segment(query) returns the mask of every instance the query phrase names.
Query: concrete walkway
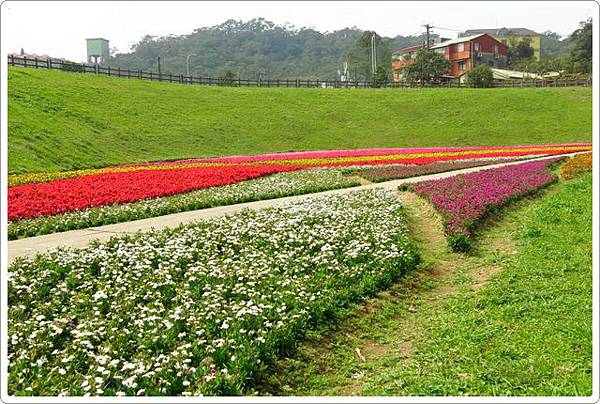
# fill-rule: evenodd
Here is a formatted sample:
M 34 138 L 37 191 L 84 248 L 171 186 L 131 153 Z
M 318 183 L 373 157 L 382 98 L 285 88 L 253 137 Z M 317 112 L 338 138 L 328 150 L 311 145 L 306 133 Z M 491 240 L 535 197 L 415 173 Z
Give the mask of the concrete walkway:
M 315 193 L 231 205 L 177 213 L 156 217 L 121 223 L 45 235 L 10 241 L 8 243 L 8 251 L 9 263 L 17 257 L 36 255 L 50 248 L 62 246 L 83 247 L 94 240 L 105 241 L 118 234 L 125 234 L 177 226 L 206 218 L 217 217 L 235 213 L 247 208 L 252 209 L 260 209 L 278 206 L 288 202 L 302 200 L 323 195 L 340 194 L 356 191 L 376 188 L 395 189 L 400 185 L 434 179 L 440 179 L 471 172 L 522 163 L 526 161 L 543 160 L 557 156 L 548 156 L 513 162 L 475 167 L 440 173 L 365 185 Z M 571 153 L 564 156 L 572 156 L 580 153 Z

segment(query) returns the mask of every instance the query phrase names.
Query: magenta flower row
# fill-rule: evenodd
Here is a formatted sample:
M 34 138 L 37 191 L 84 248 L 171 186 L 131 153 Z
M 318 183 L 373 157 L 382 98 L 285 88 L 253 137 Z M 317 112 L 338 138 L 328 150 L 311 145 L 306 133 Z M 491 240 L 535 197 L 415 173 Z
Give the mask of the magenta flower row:
M 275 153 L 250 156 L 235 156 L 208 158 L 196 158 L 165 162 L 145 163 L 145 165 L 153 164 L 162 165 L 202 162 L 225 163 L 229 163 L 234 164 L 267 161 L 293 159 L 337 158 L 344 157 L 383 156 L 387 155 L 444 152 L 448 152 L 471 151 L 476 150 L 485 151 L 501 149 L 507 150 L 528 147 L 542 148 L 543 147 L 580 147 L 591 146 L 591 143 L 567 143 L 563 144 L 548 144 L 526 145 L 500 146 L 478 146 L 456 147 L 430 147 L 408 148 L 377 148 L 355 149 L 327 150 Z M 138 164 L 126 164 L 126 166 L 133 165 Z
M 526 195 L 557 180 L 557 176 L 547 171 L 548 166 L 563 158 L 562 157 L 506 166 L 437 180 L 424 181 L 410 186 L 412 191 L 429 200 L 443 216 L 446 236 L 450 238 L 460 236 L 470 238 L 476 223 L 492 210 L 506 204 L 512 200 Z

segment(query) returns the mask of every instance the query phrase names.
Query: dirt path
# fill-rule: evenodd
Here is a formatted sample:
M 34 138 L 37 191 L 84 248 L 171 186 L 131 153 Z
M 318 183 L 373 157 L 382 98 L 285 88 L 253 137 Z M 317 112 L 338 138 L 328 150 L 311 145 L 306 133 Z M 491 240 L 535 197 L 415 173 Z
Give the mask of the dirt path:
M 488 282 L 501 268 L 494 256 L 512 253 L 512 245 L 501 236 L 483 237 L 473 253 L 467 255 L 454 253 L 449 250 L 443 232 L 441 218 L 428 202 L 410 192 L 399 192 L 408 214 L 408 224 L 415 242 L 419 245 L 422 261 L 418 269 L 398 283 L 362 305 L 358 306 L 332 330 L 323 335 L 316 333 L 301 346 L 294 358 L 279 361 L 267 382 L 258 388 L 260 394 L 293 395 L 361 395 L 378 375 L 378 369 L 405 366 L 411 363 L 419 343 L 426 340 L 431 323 L 429 319 L 444 296 L 455 292 L 459 289 L 474 293 Z

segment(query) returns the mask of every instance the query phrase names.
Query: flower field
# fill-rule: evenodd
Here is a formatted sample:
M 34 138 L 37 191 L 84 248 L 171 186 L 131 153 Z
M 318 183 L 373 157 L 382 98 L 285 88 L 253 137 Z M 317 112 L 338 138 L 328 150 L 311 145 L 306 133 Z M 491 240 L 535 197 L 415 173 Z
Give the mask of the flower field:
M 20 395 L 166 395 L 240 394 L 257 380 L 270 361 L 289 352 L 310 328 L 333 317 L 345 305 L 390 284 L 418 263 L 418 255 L 407 234 L 402 207 L 394 191 L 373 190 L 311 199 L 277 208 L 242 213 L 178 228 L 115 238 L 104 244 L 94 244 L 80 250 L 55 250 L 35 258 L 17 259 L 9 268 L 8 291 L 8 325 L 9 393 Z
M 449 245 L 456 251 L 465 251 L 470 248 L 472 235 L 477 223 L 490 212 L 497 208 L 505 205 L 513 200 L 534 192 L 545 186 L 557 181 L 558 177 L 547 170 L 549 166 L 564 158 L 557 157 L 551 159 L 529 162 L 475 172 L 437 180 L 425 181 L 401 187 L 416 193 L 429 200 L 442 215 Z
M 564 179 L 572 179 L 579 175 L 583 173 L 592 171 L 592 152 L 577 155 L 570 159 L 565 163 L 561 165 L 560 172 L 560 177 Z
M 361 165 L 408 164 L 421 165 L 444 161 L 509 157 L 561 154 L 591 149 L 589 144 L 571 144 L 567 145 L 545 145 L 512 147 L 466 148 L 398 149 L 372 149 L 287 153 L 268 155 L 185 160 L 180 161 L 108 167 L 103 169 L 74 171 L 63 173 L 46 173 L 17 175 L 9 177 L 8 204 L 8 217 L 11 222 L 26 219 L 56 215 L 96 207 L 114 205 L 179 194 L 205 188 L 221 186 L 276 173 L 319 167 L 339 167 Z
M 52 215 L 97 206 L 101 206 L 136 201 L 152 197 L 167 196 L 190 191 L 196 189 L 229 184 L 278 172 L 297 170 L 297 166 L 288 165 L 256 166 L 229 166 L 221 167 L 217 170 L 212 167 L 181 168 L 169 170 L 139 170 L 121 173 L 109 173 L 89 175 L 74 178 L 62 179 L 44 183 L 24 185 L 10 188 L 9 220 Z
M 142 200 L 134 202 L 87 208 L 50 216 L 43 216 L 30 219 L 23 219 L 9 222 L 7 230 L 9 240 L 39 235 L 154 217 L 179 212 L 281 197 L 311 193 L 361 185 L 357 176 L 370 180 L 377 181 L 421 175 L 462 168 L 512 161 L 517 158 L 496 158 L 490 159 L 435 163 L 420 165 L 383 165 L 375 168 L 371 165 L 363 166 L 312 168 L 276 174 L 222 186 L 205 188 L 170 196 Z
M 421 165 L 393 165 L 378 167 L 362 168 L 357 170 L 356 174 L 365 179 L 372 182 L 379 182 L 397 179 L 407 178 L 461 169 L 495 164 L 507 162 L 517 161 L 521 158 L 503 157 L 505 158 L 460 160 L 452 161 L 437 162 Z
M 199 189 L 189 192 L 166 197 L 149 199 L 128 203 L 89 208 L 51 216 L 46 216 L 10 222 L 7 227 L 8 239 L 13 239 L 122 222 L 164 215 L 179 212 L 212 207 L 316 192 L 360 185 L 358 179 L 344 174 L 342 168 L 316 168 L 276 174 L 222 186 Z

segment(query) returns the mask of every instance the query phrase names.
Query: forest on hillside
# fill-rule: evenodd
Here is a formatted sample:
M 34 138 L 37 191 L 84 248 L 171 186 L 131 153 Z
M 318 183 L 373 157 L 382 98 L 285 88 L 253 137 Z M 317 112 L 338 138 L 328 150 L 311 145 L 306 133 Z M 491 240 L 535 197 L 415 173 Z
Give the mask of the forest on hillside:
M 236 77 L 255 79 L 283 79 L 287 78 L 310 79 L 337 79 L 346 61 L 350 79 L 371 79 L 370 40 L 373 33 L 353 27 L 324 33 L 311 28 L 288 25 L 279 25 L 261 18 L 245 21 L 231 19 L 219 25 L 199 28 L 186 35 L 173 35 L 158 37 L 147 35 L 134 45 L 129 53 L 114 53 L 107 63 L 114 67 L 157 71 L 159 56 L 162 73 L 187 74 L 188 65 L 190 75 L 218 77 L 226 74 Z M 380 36 L 376 34 L 377 62 L 381 74 L 389 73 L 391 54 L 395 50 L 425 42 L 425 35 L 396 36 L 392 38 Z M 568 39 L 563 39 L 556 33 L 547 30 L 542 36 L 542 54 L 547 58 L 555 58 L 567 55 L 570 51 Z

